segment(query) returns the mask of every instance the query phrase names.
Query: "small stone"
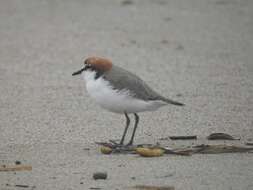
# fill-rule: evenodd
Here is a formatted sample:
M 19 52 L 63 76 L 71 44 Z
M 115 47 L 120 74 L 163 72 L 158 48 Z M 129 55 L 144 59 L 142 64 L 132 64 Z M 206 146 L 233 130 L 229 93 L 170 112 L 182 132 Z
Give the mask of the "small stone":
M 103 180 L 107 179 L 107 173 L 105 172 L 97 172 L 93 174 L 93 179 L 98 180 L 99 179 L 103 179 Z
M 168 40 L 164 39 L 160 42 L 163 44 L 168 44 L 170 42 Z
M 15 161 L 16 166 L 17 165 L 20 165 L 21 163 L 21 161 L 17 161 L 19 160 Z
M 176 50 L 184 50 L 184 46 L 180 44 L 176 47 Z
M 170 17 L 165 17 L 164 19 L 165 21 L 169 21 L 173 19 Z
M 120 3 L 123 5 L 132 5 L 133 3 L 133 1 L 129 0 L 125 0 Z
M 130 43 L 135 44 L 138 42 L 135 40 L 130 40 Z

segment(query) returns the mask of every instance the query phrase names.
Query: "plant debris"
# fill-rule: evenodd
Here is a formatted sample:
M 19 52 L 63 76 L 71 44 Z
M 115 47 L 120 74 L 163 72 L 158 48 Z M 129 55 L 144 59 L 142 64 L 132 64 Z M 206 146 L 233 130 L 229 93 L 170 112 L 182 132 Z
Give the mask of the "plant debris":
M 193 147 L 193 152 L 196 153 L 211 154 L 228 153 L 236 153 L 251 152 L 253 151 L 253 147 L 238 146 L 230 145 L 207 145 L 201 144 L 203 145 L 198 145 Z
M 113 143 L 103 143 L 99 142 L 101 143 L 96 143 L 103 146 L 107 146 L 112 149 L 112 153 L 133 154 L 138 154 L 141 156 L 149 157 L 162 156 L 166 154 L 170 154 L 186 156 L 190 156 L 190 155 L 199 153 L 200 154 L 210 154 L 231 153 L 236 153 L 251 152 L 253 151 L 253 147 L 244 146 L 226 145 L 214 145 L 204 144 L 179 148 L 174 148 L 164 147 L 160 145 L 144 144 L 126 146 Z
M 164 149 L 160 148 L 145 148 L 141 147 L 143 148 L 136 148 L 136 153 L 144 157 L 156 157 L 163 156 L 165 151 Z
M 20 165 L 0 165 L 0 172 L 16 171 L 30 171 L 32 170 L 32 166 L 28 165 L 24 165 L 18 164 Z
M 224 133 L 214 133 L 210 134 L 207 138 L 209 140 L 240 140 L 240 138 L 235 138 L 232 136 L 228 134 Z

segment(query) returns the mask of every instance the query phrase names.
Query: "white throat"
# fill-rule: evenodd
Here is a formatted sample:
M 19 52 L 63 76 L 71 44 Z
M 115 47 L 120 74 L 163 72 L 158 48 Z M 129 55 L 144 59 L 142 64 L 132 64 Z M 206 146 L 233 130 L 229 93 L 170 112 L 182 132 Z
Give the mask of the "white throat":
M 87 70 L 83 72 L 82 71 L 82 76 L 86 83 L 86 84 L 91 81 L 94 81 L 95 80 L 96 72 L 94 71 Z

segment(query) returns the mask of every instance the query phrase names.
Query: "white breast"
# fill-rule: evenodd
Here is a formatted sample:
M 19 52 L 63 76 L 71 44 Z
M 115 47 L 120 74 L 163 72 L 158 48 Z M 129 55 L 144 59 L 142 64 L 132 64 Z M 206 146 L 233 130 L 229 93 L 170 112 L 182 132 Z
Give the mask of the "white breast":
M 113 89 L 109 82 L 105 80 L 101 77 L 95 80 L 95 74 L 97 74 L 93 71 L 86 71 L 82 73 L 83 77 L 86 82 L 86 87 L 89 94 L 100 106 L 112 112 L 119 113 L 135 113 L 139 112 L 155 110 L 160 107 L 167 104 L 163 103 L 165 102 L 157 101 L 145 101 L 138 99 L 134 98 L 128 90 L 122 90 L 120 91 Z

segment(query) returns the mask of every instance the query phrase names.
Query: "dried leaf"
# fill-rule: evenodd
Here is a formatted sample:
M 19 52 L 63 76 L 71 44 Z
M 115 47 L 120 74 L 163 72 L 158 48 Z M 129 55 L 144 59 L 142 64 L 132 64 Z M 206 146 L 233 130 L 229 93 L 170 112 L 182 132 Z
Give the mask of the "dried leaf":
M 145 157 L 156 157 L 163 156 L 164 152 L 164 149 L 158 148 L 136 148 L 136 153 L 137 153 L 142 156 Z

